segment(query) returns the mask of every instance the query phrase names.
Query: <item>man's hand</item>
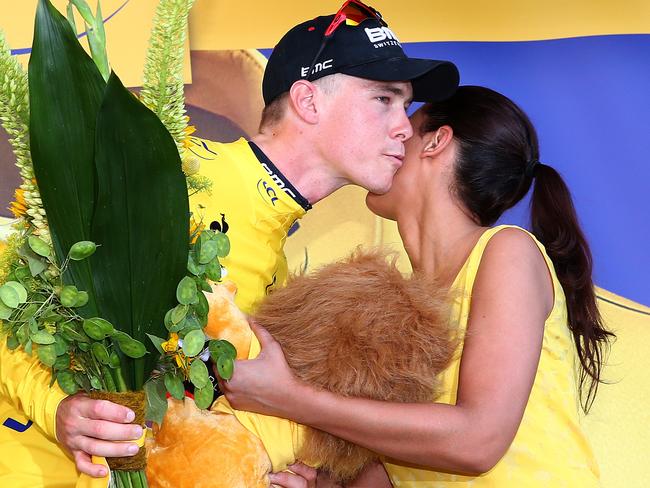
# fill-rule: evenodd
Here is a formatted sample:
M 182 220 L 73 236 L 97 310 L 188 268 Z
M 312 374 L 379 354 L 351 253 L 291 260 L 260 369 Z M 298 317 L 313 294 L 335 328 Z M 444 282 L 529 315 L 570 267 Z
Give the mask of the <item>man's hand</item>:
M 92 400 L 82 393 L 65 398 L 59 405 L 56 415 L 56 434 L 58 442 L 72 454 L 78 470 L 93 477 L 102 477 L 107 474 L 105 466 L 93 464 L 91 460 L 92 455 L 107 457 L 119 457 L 135 455 L 139 449 L 136 443 L 110 441 L 126 441 L 137 440 L 142 436 L 143 430 L 141 426 L 131 424 L 135 417 L 134 412 L 128 408 L 105 400 Z
M 315 488 L 322 485 L 317 485 L 317 470 L 301 463 L 294 463 L 296 464 L 289 465 L 287 469 L 290 470 L 277 473 L 273 473 L 268 476 L 272 487 L 283 488 Z

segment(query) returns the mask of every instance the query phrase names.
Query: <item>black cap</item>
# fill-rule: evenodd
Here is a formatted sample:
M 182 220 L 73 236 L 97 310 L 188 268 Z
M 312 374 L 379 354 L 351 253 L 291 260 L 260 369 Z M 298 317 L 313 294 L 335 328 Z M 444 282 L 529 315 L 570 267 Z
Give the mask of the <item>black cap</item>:
M 426 102 L 443 100 L 453 95 L 459 84 L 459 74 L 455 65 L 448 61 L 408 58 L 395 34 L 377 20 L 369 18 L 357 25 L 341 24 L 330 37 L 316 62 L 309 80 L 314 80 L 337 72 L 361 78 L 382 81 L 412 81 L 414 101 Z M 286 33 L 273 50 L 264 73 L 263 84 L 263 96 L 266 105 L 291 88 L 295 81 L 306 78 L 308 69 L 320 47 L 326 30 L 334 16 L 320 16 L 296 26 Z

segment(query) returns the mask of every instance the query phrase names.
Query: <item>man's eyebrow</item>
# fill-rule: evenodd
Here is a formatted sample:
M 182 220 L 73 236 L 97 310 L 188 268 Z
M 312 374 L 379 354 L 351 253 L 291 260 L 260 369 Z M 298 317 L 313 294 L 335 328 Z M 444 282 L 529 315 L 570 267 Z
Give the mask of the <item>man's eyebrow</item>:
M 412 96 L 407 97 L 406 92 L 403 88 L 394 84 L 388 82 L 379 84 L 376 83 L 368 84 L 368 88 L 372 91 L 378 92 L 383 91 L 387 91 L 392 93 L 398 96 L 405 98 L 407 103 L 411 103 L 412 99 Z

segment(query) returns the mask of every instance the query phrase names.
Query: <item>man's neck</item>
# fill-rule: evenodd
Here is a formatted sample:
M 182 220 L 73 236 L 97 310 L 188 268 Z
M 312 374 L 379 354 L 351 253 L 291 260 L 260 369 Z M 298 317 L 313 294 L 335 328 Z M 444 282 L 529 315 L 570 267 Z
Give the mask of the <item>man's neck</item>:
M 309 143 L 299 136 L 292 137 L 290 140 L 276 133 L 266 134 L 261 133 L 250 138 L 264 153 L 291 184 L 308 200 L 310 204 L 314 204 L 348 183 L 346 180 L 333 174 L 329 166 L 326 162 Z

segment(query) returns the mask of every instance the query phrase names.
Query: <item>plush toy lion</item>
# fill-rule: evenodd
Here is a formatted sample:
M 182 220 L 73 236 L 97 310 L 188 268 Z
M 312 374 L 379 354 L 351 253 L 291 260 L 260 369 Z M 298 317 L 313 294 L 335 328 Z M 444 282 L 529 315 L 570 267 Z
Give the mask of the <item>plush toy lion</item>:
M 448 322 L 447 294 L 432 282 L 421 277 L 405 278 L 382 253 L 355 253 L 345 261 L 325 266 L 315 273 L 293 277 L 285 288 L 276 291 L 261 304 L 253 319 L 268 330 L 281 345 L 290 366 L 298 378 L 313 385 L 339 394 L 396 402 L 432 402 L 437 395 L 439 386 L 436 376 L 448 363 L 455 349 L 455 334 Z M 326 433 L 285 420 L 233 410 L 222 396 L 207 413 L 197 409 L 191 400 L 170 402 L 169 411 L 149 451 L 147 473 L 150 487 L 198 488 L 207 487 L 269 487 L 267 472 L 282 470 L 296 460 L 324 468 L 340 481 L 350 480 L 368 463 L 379 459 L 375 453 Z M 255 357 L 259 351 L 259 344 L 233 302 L 233 289 L 220 285 L 210 299 L 215 312 L 205 330 L 212 337 L 224 338 L 249 347 L 242 357 Z

